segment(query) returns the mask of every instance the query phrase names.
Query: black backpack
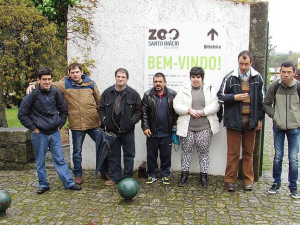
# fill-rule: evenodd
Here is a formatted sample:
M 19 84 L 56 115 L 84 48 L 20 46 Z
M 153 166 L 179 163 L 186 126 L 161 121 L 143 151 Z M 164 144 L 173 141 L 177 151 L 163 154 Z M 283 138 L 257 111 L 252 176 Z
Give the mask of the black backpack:
M 34 104 L 37 99 L 38 92 L 36 87 L 33 91 L 33 99 L 32 106 Z M 57 88 L 51 87 L 51 89 L 53 92 L 53 94 L 55 98 L 56 104 L 58 100 L 58 97 Z

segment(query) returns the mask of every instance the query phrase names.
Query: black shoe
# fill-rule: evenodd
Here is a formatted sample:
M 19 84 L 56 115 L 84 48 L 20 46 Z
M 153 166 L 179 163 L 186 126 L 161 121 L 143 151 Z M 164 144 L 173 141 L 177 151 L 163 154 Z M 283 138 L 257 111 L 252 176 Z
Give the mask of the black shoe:
M 269 190 L 268 189 L 268 193 L 272 194 L 276 194 L 280 188 L 281 185 L 276 183 L 273 183 L 273 184 Z
M 179 187 L 183 187 L 187 181 L 188 179 L 189 171 L 182 171 L 181 173 L 181 177 L 179 182 L 178 185 Z
M 244 191 L 252 191 L 253 189 L 253 184 L 244 184 Z
M 68 188 L 68 189 L 72 190 L 76 190 L 77 191 L 81 190 L 81 186 L 77 185 L 79 184 L 74 184 L 74 185 Z
M 201 184 L 203 187 L 207 187 L 208 184 L 207 173 L 204 173 L 200 172 L 200 178 Z
M 37 190 L 37 194 L 42 194 L 47 191 L 49 190 L 49 186 L 48 188 L 40 188 Z
M 300 197 L 300 196 L 297 191 L 297 188 L 290 188 L 290 190 L 292 198 L 297 199 L 299 199 Z
M 229 192 L 234 192 L 234 183 L 228 182 L 226 182 L 225 185 L 225 189 Z

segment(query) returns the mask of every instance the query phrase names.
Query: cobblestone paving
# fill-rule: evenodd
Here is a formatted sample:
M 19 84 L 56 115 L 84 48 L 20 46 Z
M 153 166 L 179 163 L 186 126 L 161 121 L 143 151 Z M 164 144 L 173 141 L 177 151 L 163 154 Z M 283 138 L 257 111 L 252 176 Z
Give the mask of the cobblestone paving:
M 136 178 L 140 186 L 139 194 L 131 201 L 126 202 L 117 194 L 117 187 L 105 187 L 101 179 L 95 176 L 93 171 L 85 171 L 84 177 L 85 181 L 82 185 L 83 189 L 78 192 L 63 189 L 62 185 L 53 168 L 48 169 L 49 178 L 51 185 L 51 190 L 41 195 L 36 195 L 37 185 L 37 179 L 34 167 L 24 171 L 0 171 L 0 189 L 4 189 L 10 192 L 12 197 L 12 203 L 5 216 L 0 217 L 0 224 L 131 224 L 291 224 L 300 224 L 300 200 L 291 199 L 287 186 L 287 163 L 285 157 L 284 166 L 284 178 L 282 187 L 277 195 L 267 194 L 267 190 L 272 182 L 271 174 L 273 151 L 273 144 L 270 120 L 267 119 L 264 154 L 264 168 L 268 168 L 263 174 L 260 181 L 256 183 L 252 192 L 243 192 L 242 187 L 242 182 L 238 180 L 236 193 L 229 193 L 223 190 L 223 176 L 209 176 L 210 185 L 205 189 L 199 185 L 199 178 L 197 174 L 192 174 L 186 186 L 182 188 L 176 187 L 180 174 L 175 172 L 171 177 L 172 185 L 164 186 L 160 180 L 151 185 L 145 185 L 145 179 Z

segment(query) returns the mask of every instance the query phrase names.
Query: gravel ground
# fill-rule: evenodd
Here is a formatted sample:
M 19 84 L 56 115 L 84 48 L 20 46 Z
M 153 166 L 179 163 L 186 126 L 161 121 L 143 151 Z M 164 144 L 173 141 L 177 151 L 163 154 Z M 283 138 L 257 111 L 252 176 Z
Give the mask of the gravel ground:
M 272 172 L 273 144 L 271 126 L 271 120 L 266 117 L 264 152 L 263 176 L 255 183 L 253 192 L 244 192 L 242 188 L 242 180 L 237 182 L 236 192 L 229 193 L 223 189 L 223 176 L 209 176 L 209 186 L 203 189 L 200 185 L 198 174 L 192 174 L 186 186 L 181 188 L 176 185 L 181 174 L 177 173 L 172 174 L 170 186 L 164 186 L 160 180 L 151 185 L 145 185 L 145 179 L 139 178 L 135 175 L 140 187 L 138 195 L 131 201 L 125 201 L 118 195 L 117 187 L 106 187 L 101 179 L 95 176 L 93 171 L 84 171 L 84 177 L 85 181 L 82 185 L 83 190 L 76 192 L 64 189 L 50 163 L 48 167 L 48 175 L 51 186 L 51 190 L 41 195 L 36 194 L 38 184 L 34 164 L 30 169 L 22 171 L 0 171 L 0 188 L 8 191 L 12 197 L 12 204 L 4 216 L 0 217 L 0 224 L 132 224 L 291 224 L 300 224 L 300 200 L 295 200 L 291 198 L 288 188 L 287 177 L 288 164 L 285 156 L 283 171 L 283 186 L 276 195 L 267 194 L 267 190 L 272 182 Z

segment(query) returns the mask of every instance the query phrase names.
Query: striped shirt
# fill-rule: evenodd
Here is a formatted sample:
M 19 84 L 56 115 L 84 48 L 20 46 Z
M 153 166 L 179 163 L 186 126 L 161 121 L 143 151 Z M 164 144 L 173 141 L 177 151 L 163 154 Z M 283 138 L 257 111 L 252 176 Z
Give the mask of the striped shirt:
M 248 97 L 244 100 L 242 102 L 242 122 L 243 124 L 249 122 L 250 112 L 250 85 L 249 81 L 250 79 L 250 75 L 246 81 L 245 81 L 242 79 L 240 79 L 242 88 L 242 94 L 248 94 Z

